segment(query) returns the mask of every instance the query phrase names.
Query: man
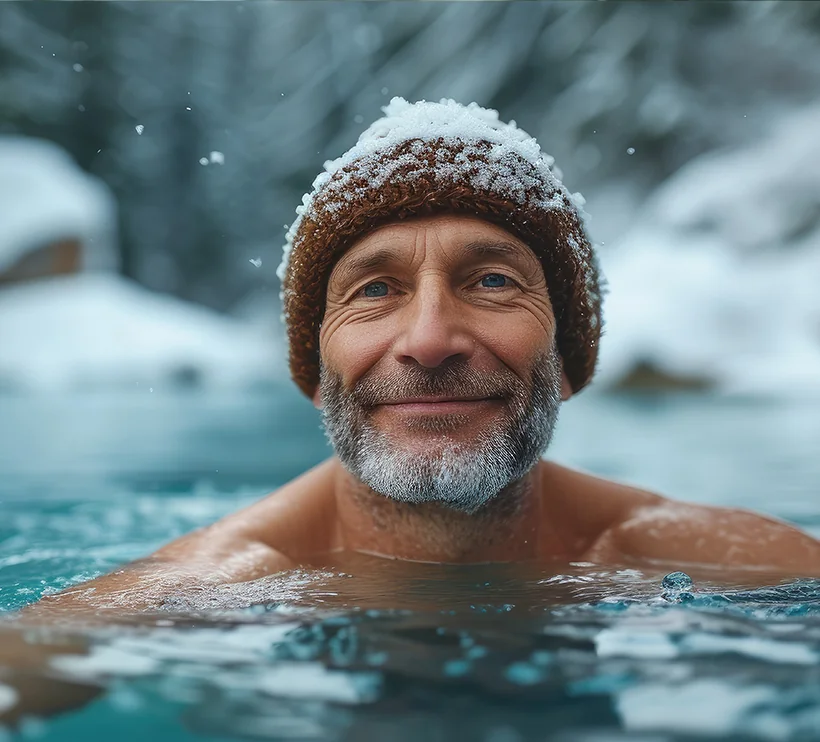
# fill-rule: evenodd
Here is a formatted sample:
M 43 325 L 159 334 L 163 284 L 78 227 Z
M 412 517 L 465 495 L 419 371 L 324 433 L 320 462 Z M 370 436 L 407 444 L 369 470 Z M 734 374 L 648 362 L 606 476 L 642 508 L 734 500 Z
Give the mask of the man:
M 179 589 L 250 580 L 312 561 L 331 551 L 349 550 L 408 560 L 461 563 L 517 560 L 619 564 L 661 560 L 677 567 L 690 563 L 767 568 L 792 575 L 820 575 L 820 543 L 784 523 L 743 511 L 688 505 L 568 469 L 541 458 L 550 441 L 561 402 L 583 388 L 593 376 L 601 330 L 600 280 L 593 252 L 573 199 L 551 169 L 552 161 L 524 131 L 498 120 L 496 112 L 448 101 L 410 104 L 396 97 L 353 148 L 317 178 L 288 234 L 281 273 L 292 377 L 321 410 L 336 456 L 249 508 L 171 543 L 146 560 L 45 601 L 51 604 L 154 606 Z

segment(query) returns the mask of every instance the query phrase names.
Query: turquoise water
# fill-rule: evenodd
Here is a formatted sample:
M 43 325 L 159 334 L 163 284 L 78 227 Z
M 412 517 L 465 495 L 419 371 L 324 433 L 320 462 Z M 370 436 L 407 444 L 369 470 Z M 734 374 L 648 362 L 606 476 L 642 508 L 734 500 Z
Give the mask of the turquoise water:
M 37 656 L 24 669 L 0 670 L 0 709 L 21 679 L 70 710 L 23 723 L 13 737 L 53 740 L 229 740 L 476 740 L 502 742 L 531 740 L 816 739 L 820 736 L 820 586 L 811 580 L 784 582 L 773 576 L 688 570 L 695 584 L 683 593 L 661 585 L 668 568 L 604 569 L 590 565 L 503 565 L 462 567 L 409 564 L 353 555 L 340 555 L 315 570 L 300 570 L 199 596 L 169 600 L 162 614 L 110 625 L 0 633 L 0 661 L 19 644 Z M 153 393 L 80 395 L 69 398 L 0 398 L 0 607 L 6 614 L 43 594 L 97 575 L 256 499 L 329 454 L 313 407 L 285 387 L 244 396 L 161 395 Z M 558 460 L 689 500 L 753 508 L 791 520 L 819 536 L 820 403 L 681 397 L 587 397 L 567 404 L 552 454 Z

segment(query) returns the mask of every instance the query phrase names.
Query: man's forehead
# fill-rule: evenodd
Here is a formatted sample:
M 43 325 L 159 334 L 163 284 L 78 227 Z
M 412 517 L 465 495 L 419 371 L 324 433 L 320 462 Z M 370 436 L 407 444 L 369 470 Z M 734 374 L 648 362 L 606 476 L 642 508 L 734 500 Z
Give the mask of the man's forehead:
M 486 221 L 471 217 L 448 217 L 420 218 L 386 224 L 359 238 L 338 261 L 336 268 L 346 272 L 360 272 L 390 263 L 406 263 L 431 248 L 438 255 L 455 261 L 474 258 L 496 258 L 531 264 L 538 261 L 534 254 L 524 242 L 502 228 Z

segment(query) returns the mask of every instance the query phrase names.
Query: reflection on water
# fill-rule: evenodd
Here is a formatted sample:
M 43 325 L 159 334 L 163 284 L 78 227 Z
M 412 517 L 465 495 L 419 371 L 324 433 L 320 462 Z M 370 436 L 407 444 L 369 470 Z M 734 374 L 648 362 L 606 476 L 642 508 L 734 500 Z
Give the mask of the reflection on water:
M 820 588 L 814 580 L 787 581 L 768 573 L 712 571 L 683 564 L 434 565 L 339 552 L 288 573 L 207 592 L 182 592 L 167 600 L 160 614 L 33 630 L 8 623 L 0 636 L 0 714 L 36 692 L 71 712 L 24 724 L 24 733 L 46 740 L 358 740 L 523 742 L 528 740 L 817 739 L 820 734 Z M 0 608 L 10 612 L 45 593 L 93 577 L 258 498 L 328 454 L 315 412 L 307 401 L 284 394 L 228 399 L 160 396 L 31 400 L 0 398 Z M 820 481 L 820 410 L 813 405 L 687 397 L 656 399 L 580 397 L 565 409 L 553 452 L 556 459 L 695 501 L 755 508 L 794 520 L 810 530 L 820 527 L 816 482 Z M 692 579 L 668 577 L 679 569 Z

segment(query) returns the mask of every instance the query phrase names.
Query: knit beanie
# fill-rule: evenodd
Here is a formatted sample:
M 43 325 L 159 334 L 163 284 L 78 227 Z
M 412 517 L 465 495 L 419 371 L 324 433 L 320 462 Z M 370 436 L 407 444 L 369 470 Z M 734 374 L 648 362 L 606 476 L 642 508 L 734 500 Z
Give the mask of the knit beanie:
M 471 103 L 466 107 L 452 100 L 410 103 L 396 96 L 383 110 L 385 115 L 370 126 L 341 158 L 328 162 L 297 210 L 297 217 L 287 233 L 282 262 L 279 267 L 291 373 L 300 390 L 312 398 L 319 383 L 319 330 L 324 316 L 327 286 L 334 264 L 355 241 L 381 225 L 410 217 L 449 214 L 472 215 L 502 227 L 523 241 L 542 263 L 556 324 L 556 342 L 570 386 L 575 393 L 589 383 L 595 368 L 601 330 L 601 282 L 596 258 L 581 219 L 582 196 L 568 193 L 550 156 L 542 152 L 535 139 L 511 122 L 501 122 L 497 112 Z

